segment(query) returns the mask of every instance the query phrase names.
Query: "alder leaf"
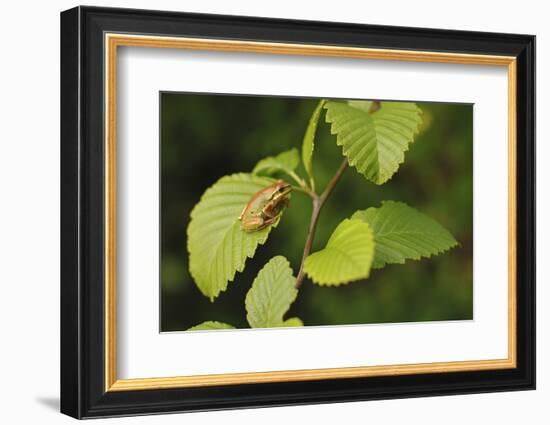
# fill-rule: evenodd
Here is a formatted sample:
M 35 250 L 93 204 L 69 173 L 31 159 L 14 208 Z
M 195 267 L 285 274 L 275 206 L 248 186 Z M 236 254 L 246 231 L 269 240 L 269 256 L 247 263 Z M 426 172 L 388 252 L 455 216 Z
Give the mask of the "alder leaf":
M 452 234 L 430 217 L 401 202 L 384 201 L 381 207 L 357 211 L 353 214 L 352 219 L 360 220 L 369 224 L 373 232 L 376 244 L 373 268 L 381 268 L 387 264 L 402 264 L 408 259 L 417 260 L 439 254 L 459 244 L 452 235 Z
M 241 173 L 223 177 L 205 191 L 200 200 L 191 213 L 191 218 L 187 231 L 188 240 L 187 247 L 189 254 L 189 268 L 191 275 L 200 291 L 212 301 L 223 291 L 227 288 L 229 282 L 233 280 L 236 272 L 240 272 L 244 269 L 247 258 L 251 258 L 255 253 L 257 246 L 265 243 L 272 228 L 278 224 L 278 220 L 273 224 L 255 232 L 242 232 L 239 215 L 250 199 L 256 192 L 272 184 L 272 180 L 250 174 Z
M 302 148 L 302 160 L 306 171 L 312 182 L 313 182 L 312 155 L 313 157 L 315 135 L 321 113 L 326 100 L 320 100 L 316 108 L 311 116 L 303 139 Z
M 214 321 L 206 321 L 198 325 L 192 327 L 188 329 L 188 331 L 205 330 L 210 330 L 231 329 L 235 329 L 235 327 L 231 325 L 225 323 Z
M 421 110 L 412 102 L 379 102 L 374 109 L 372 101 L 354 101 L 346 102 L 329 101 L 323 106 L 327 109 L 326 121 L 331 124 L 331 133 L 336 135 L 337 144 L 343 148 L 343 154 L 347 157 L 349 165 L 353 167 L 367 179 L 379 185 L 390 179 L 404 160 L 404 153 L 412 142 L 421 122 Z
M 369 225 L 361 220 L 345 219 L 339 224 L 330 237 L 325 248 L 310 255 L 305 259 L 304 270 L 314 283 L 321 285 L 339 285 L 366 278 L 369 276 L 371 265 L 374 256 L 375 244 L 373 234 Z
M 300 160 L 298 149 L 294 148 L 283 152 L 275 156 L 270 156 L 259 161 L 253 169 L 252 173 L 258 175 L 265 175 L 270 176 L 278 172 L 282 172 L 289 174 L 295 170 Z
M 281 327 L 299 327 L 304 326 L 304 325 L 301 319 L 297 317 L 293 317 L 284 321 L 280 326 Z
M 247 314 L 247 320 L 252 328 L 259 328 L 301 326 L 304 324 L 297 318 L 292 318 L 284 321 L 283 317 L 297 297 L 298 291 L 295 287 L 296 279 L 293 275 L 293 272 L 287 259 L 282 256 L 276 256 L 271 259 L 259 272 L 246 296 L 245 303 Z

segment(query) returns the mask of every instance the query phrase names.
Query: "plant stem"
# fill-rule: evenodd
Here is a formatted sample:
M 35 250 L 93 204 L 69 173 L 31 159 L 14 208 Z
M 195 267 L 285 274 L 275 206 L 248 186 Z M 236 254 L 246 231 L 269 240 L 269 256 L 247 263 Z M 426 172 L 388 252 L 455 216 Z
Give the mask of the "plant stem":
M 334 188 L 341 177 L 344 171 L 346 170 L 348 163 L 346 158 L 344 158 L 338 169 L 327 185 L 324 191 L 320 196 L 321 203 L 321 207 L 323 206 L 327 199 L 334 189 Z
M 295 181 L 299 186 L 303 188 L 307 188 L 307 186 L 304 180 L 297 175 L 294 171 L 288 171 L 287 173 L 291 178 L 295 180 Z
M 305 260 L 309 255 L 311 251 L 312 246 L 315 232 L 319 216 L 320 210 L 320 198 L 316 195 L 312 202 L 313 205 L 309 229 L 304 248 L 302 259 L 299 270 L 295 285 L 295 289 L 299 289 L 302 283 L 305 276 L 304 267 Z
M 312 192 L 312 211 L 309 229 L 298 274 L 296 281 L 295 288 L 299 289 L 303 282 L 305 275 L 304 266 L 306 258 L 308 257 L 311 251 L 320 212 L 323 206 L 335 187 L 347 167 L 347 160 L 345 157 L 344 159 L 336 172 L 329 182 L 321 195 L 318 195 Z
M 292 185 L 292 189 L 295 191 L 303 193 L 307 195 L 313 199 L 315 199 L 316 196 L 317 198 L 317 195 L 307 188 L 305 188 L 298 186 Z

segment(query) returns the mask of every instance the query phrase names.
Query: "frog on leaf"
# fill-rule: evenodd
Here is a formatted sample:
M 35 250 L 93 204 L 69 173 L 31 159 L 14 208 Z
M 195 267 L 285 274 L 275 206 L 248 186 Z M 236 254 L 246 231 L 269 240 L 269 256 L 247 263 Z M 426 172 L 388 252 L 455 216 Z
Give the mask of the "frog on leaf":
M 280 179 L 273 184 L 259 191 L 252 196 L 238 218 L 241 222 L 241 229 L 246 232 L 252 232 L 260 230 L 272 224 L 278 219 L 285 207 L 289 206 L 289 198 L 292 188 L 290 184 Z

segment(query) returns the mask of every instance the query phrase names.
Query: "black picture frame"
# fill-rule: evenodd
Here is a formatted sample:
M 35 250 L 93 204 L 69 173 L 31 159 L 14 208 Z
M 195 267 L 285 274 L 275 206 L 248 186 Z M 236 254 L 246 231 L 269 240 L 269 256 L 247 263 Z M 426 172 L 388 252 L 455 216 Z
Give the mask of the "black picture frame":
M 535 37 L 528 35 L 489 33 L 259 18 L 89 7 L 77 7 L 61 13 L 61 412 L 76 418 L 83 418 L 267 406 L 304 404 L 535 389 Z M 159 35 L 322 45 L 513 56 L 517 58 L 517 312 L 517 367 L 512 369 L 339 379 L 131 391 L 105 392 L 104 291 L 104 195 L 105 183 L 104 144 L 104 36 L 105 32 L 150 34 Z

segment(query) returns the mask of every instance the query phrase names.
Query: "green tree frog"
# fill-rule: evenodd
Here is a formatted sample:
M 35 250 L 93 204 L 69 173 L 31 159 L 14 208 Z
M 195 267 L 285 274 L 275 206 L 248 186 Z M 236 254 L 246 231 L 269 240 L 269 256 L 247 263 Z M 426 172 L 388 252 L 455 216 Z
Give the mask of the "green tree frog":
M 289 204 L 289 196 L 292 189 L 290 184 L 282 180 L 277 180 L 274 184 L 262 189 L 253 195 L 243 209 L 239 217 L 241 224 L 241 229 L 246 232 L 252 232 L 260 230 L 275 222 L 279 217 L 282 212 Z

